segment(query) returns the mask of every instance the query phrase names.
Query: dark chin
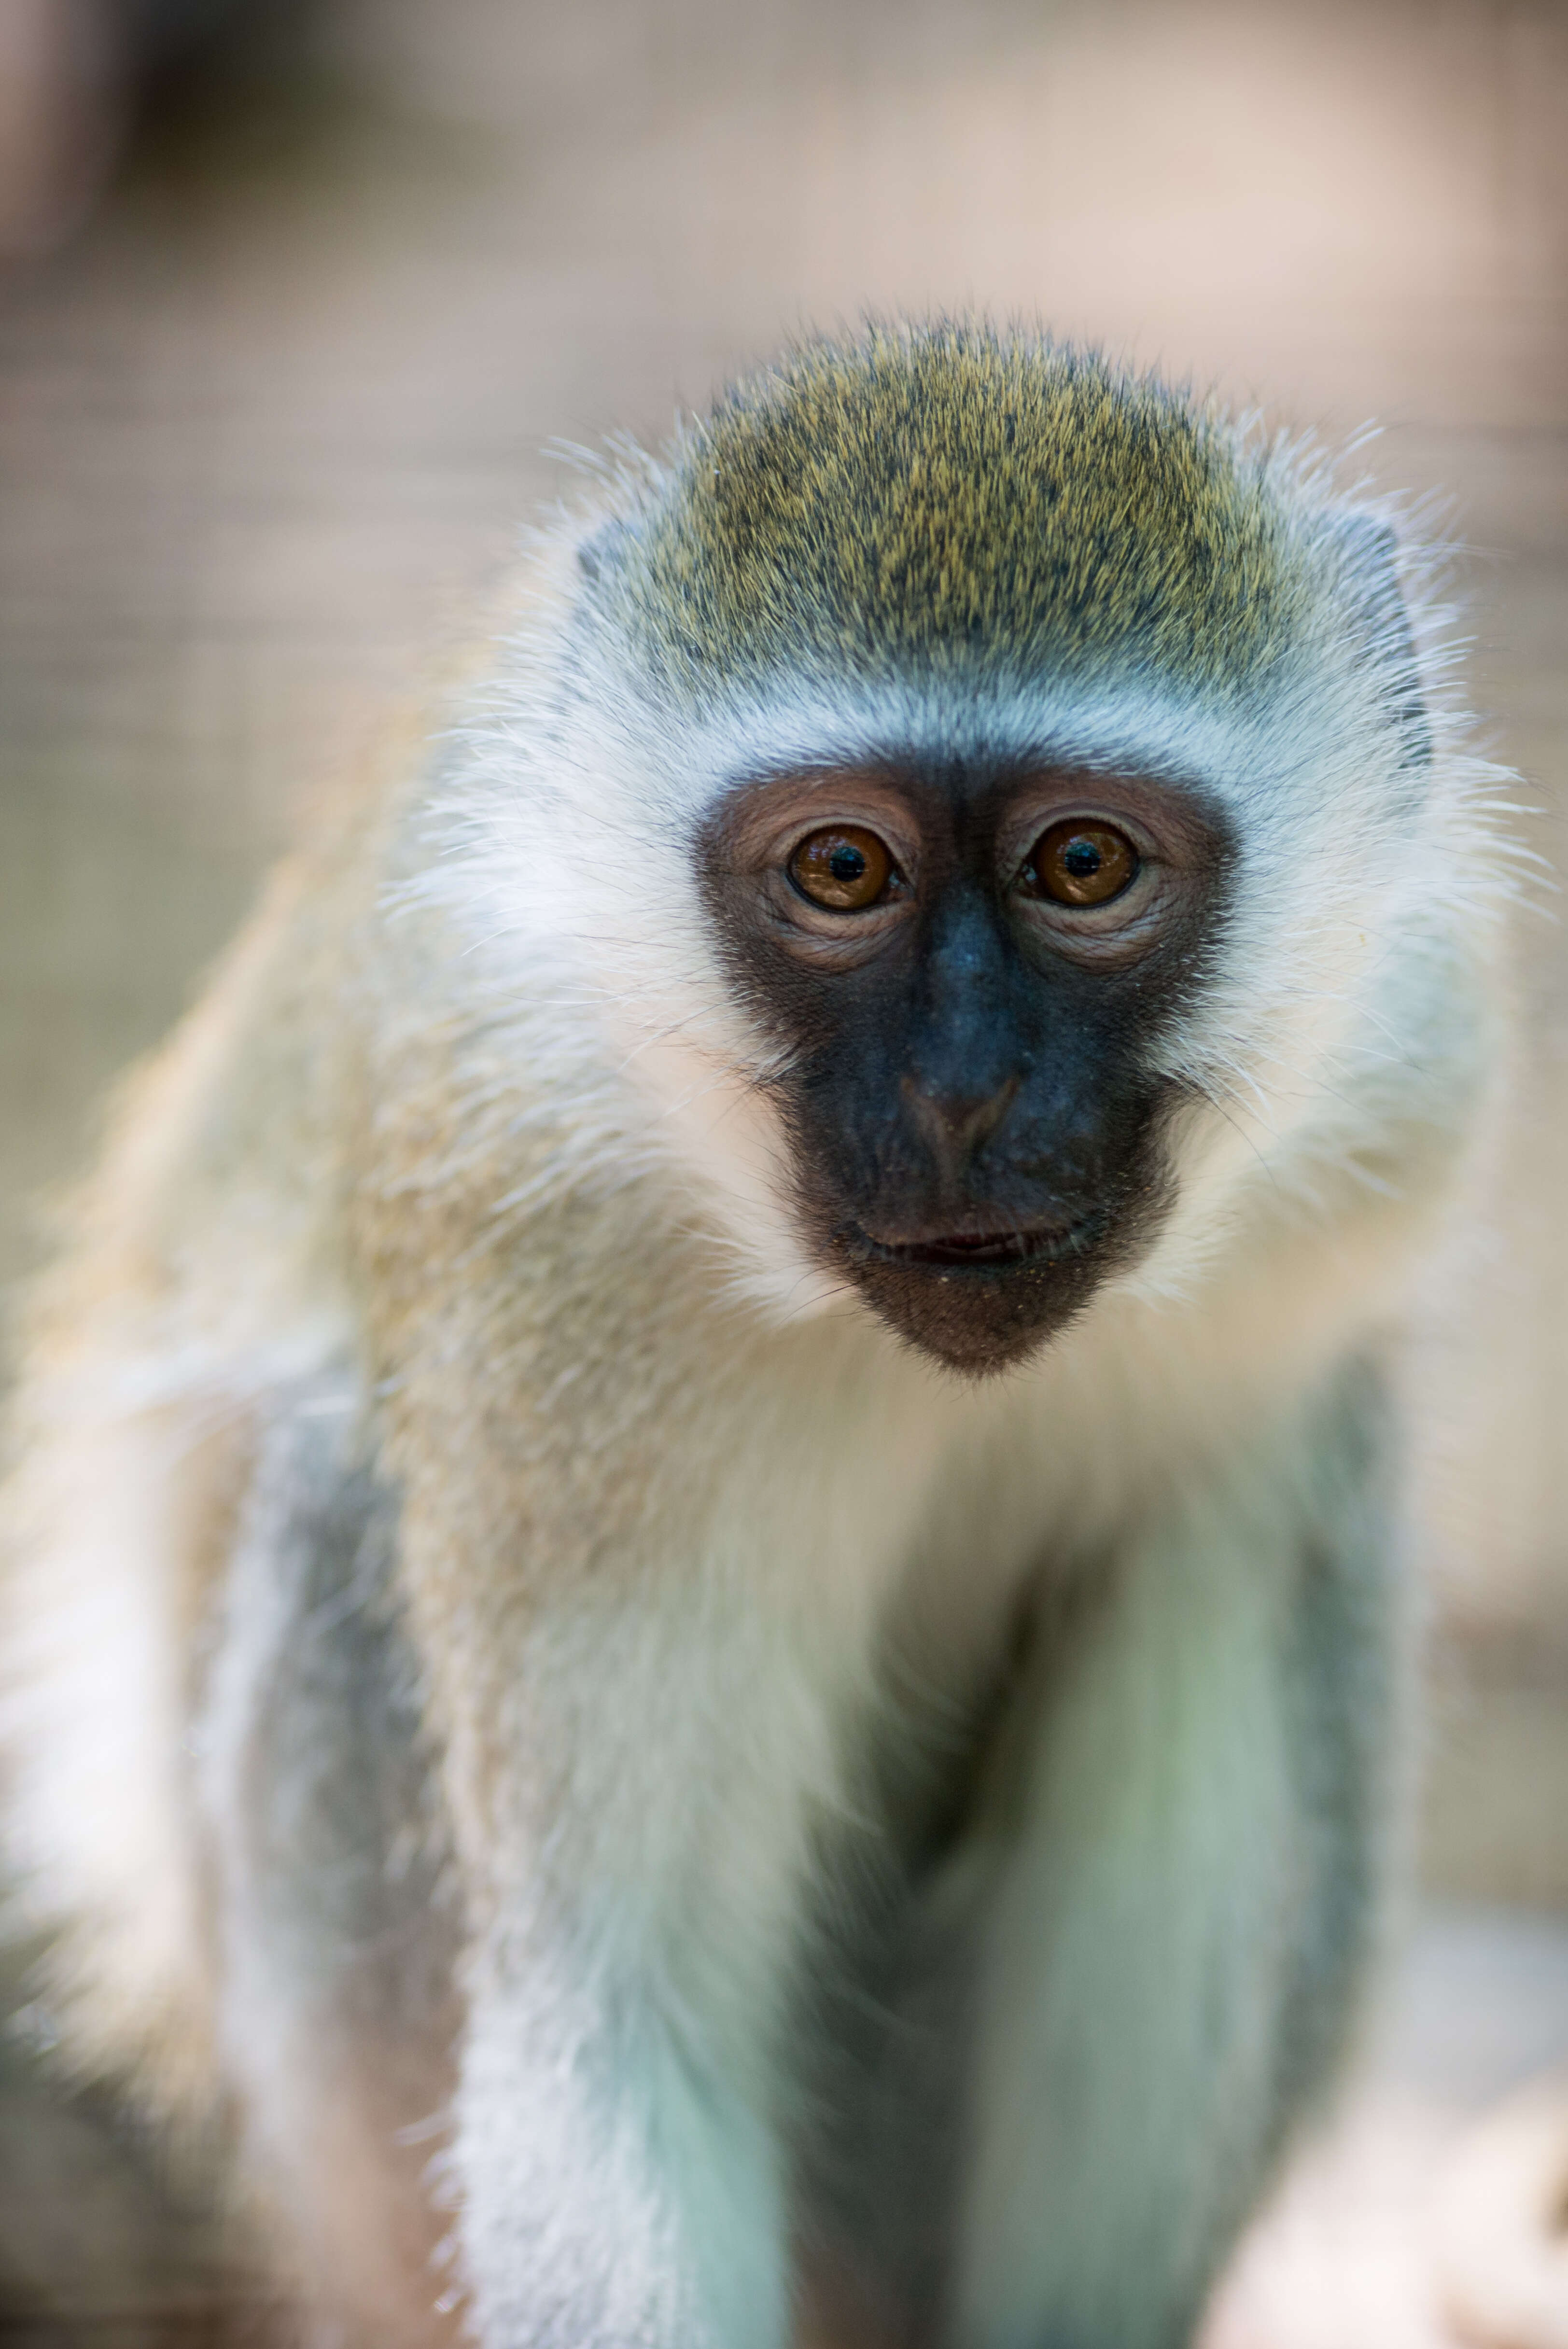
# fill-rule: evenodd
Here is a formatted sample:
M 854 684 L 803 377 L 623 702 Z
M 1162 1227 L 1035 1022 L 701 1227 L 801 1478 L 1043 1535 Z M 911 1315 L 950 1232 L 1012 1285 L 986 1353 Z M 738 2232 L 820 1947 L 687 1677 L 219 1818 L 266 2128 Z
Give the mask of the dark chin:
M 998 1266 L 915 1265 L 851 1257 L 848 1270 L 867 1302 L 898 1336 L 954 1371 L 974 1377 L 988 1376 L 1019 1365 L 1050 1341 L 1086 1304 L 1110 1268 L 1114 1252 L 1103 1246 L 1063 1258 Z

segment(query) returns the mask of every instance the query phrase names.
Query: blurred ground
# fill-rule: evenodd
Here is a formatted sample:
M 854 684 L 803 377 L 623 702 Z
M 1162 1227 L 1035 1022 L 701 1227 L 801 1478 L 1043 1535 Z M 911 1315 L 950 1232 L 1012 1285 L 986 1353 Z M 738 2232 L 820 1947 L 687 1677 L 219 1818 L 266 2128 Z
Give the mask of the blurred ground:
M 90 217 L 84 209 L 130 118 L 118 115 L 83 182 L 81 225 L 20 235 L 0 302 L 0 1282 L 37 1254 L 28 1201 L 78 1160 L 113 1071 L 163 1031 L 315 791 L 428 676 L 504 562 L 518 520 L 572 484 L 548 447 L 628 426 L 647 438 L 794 326 L 898 305 L 981 305 L 1101 339 L 1334 438 L 1382 420 L 1351 470 L 1453 498 L 1477 641 L 1473 679 L 1498 752 L 1525 773 L 1529 837 L 1556 857 L 1568 742 L 1568 8 L 1539 0 L 747 0 L 303 1 L 260 67 L 167 94 Z M 1568 1909 L 1568 1318 L 1563 1314 L 1568 949 L 1559 925 L 1521 925 L 1526 1030 L 1495 1211 L 1440 1300 L 1428 1361 L 1423 1508 L 1439 1613 L 1426 1872 L 1439 1896 Z M 25 160 L 22 40 L 89 5 L 0 0 L 0 222 Z M 1462 2048 L 1509 2002 L 1511 1959 L 1470 1973 L 1439 1936 L 1419 1974 Z M 1362 2312 L 1320 2349 L 1402 2349 L 1405 2336 Z M 1541 1997 L 1568 2018 L 1564 1970 L 1553 1960 Z
M 1496 2343 L 1455 2332 L 1443 2308 L 1443 2233 L 1450 2222 L 1452 2186 L 1479 2117 L 1541 2075 L 1568 2075 L 1568 1929 L 1562 1920 L 1519 1911 L 1437 1907 L 1409 1945 L 1345 2106 L 1315 2144 L 1308 2147 L 1241 2252 L 1214 2311 L 1200 2349 L 1536 2349 L 1533 2334 Z M 1551 2345 L 1566 2337 L 1568 2302 Z

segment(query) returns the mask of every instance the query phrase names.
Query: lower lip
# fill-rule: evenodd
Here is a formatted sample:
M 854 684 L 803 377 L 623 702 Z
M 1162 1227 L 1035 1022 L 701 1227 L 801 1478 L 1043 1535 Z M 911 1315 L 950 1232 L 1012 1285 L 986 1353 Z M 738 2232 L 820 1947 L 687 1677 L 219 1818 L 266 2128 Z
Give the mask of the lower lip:
M 993 1274 L 1068 1260 L 1083 1253 L 1101 1235 L 1104 1215 L 1094 1211 L 1068 1226 L 973 1236 L 946 1236 L 918 1243 L 884 1242 L 866 1234 L 858 1235 L 855 1253 L 868 1261 L 933 1272 Z

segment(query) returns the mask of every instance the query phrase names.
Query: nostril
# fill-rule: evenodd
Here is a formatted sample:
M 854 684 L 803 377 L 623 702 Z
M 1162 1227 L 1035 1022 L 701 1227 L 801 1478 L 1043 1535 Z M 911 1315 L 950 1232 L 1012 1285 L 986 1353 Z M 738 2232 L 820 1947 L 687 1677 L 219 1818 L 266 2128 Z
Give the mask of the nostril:
M 982 1093 L 930 1088 L 906 1075 L 902 1088 L 913 1117 L 940 1158 L 964 1160 L 973 1154 L 1000 1126 L 1019 1091 L 1019 1079 L 1013 1074 L 998 1087 Z

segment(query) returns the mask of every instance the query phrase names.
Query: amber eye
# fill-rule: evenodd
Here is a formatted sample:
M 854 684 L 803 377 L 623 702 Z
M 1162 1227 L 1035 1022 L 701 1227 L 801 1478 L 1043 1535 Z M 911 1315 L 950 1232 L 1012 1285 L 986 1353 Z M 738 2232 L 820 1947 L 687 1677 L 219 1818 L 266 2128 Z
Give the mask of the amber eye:
M 1067 820 L 1051 826 L 1035 843 L 1022 876 L 1030 892 L 1074 907 L 1094 907 L 1108 903 L 1125 891 L 1140 869 L 1137 851 L 1125 834 L 1103 823 Z
M 888 846 L 873 833 L 858 826 L 828 826 L 807 836 L 795 849 L 789 862 L 789 874 L 797 889 L 815 905 L 837 912 L 854 912 L 871 907 L 884 895 L 895 871 Z

